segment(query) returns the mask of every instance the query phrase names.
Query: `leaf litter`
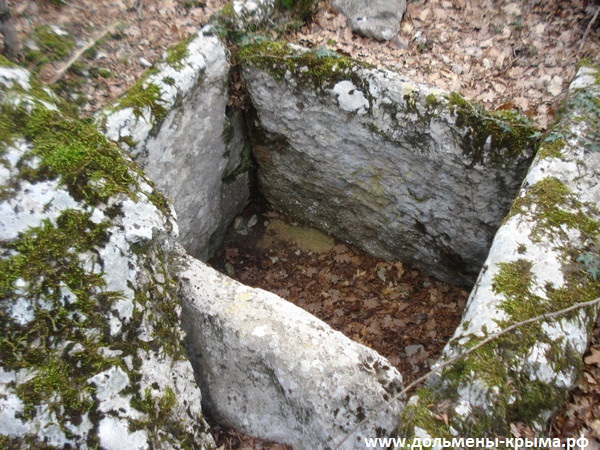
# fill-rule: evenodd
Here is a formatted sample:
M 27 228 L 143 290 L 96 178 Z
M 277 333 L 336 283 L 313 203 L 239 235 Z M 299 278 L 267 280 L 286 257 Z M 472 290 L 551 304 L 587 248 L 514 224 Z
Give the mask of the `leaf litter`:
M 353 34 L 347 26 L 345 17 L 335 11 L 327 1 L 320 2 L 314 20 L 288 39 L 308 47 L 324 47 L 367 62 L 377 67 L 391 68 L 407 78 L 446 90 L 459 92 L 467 98 L 481 102 L 490 110 L 515 109 L 526 114 L 539 128 L 546 129 L 553 117 L 557 104 L 581 61 L 600 65 L 600 41 L 598 31 L 599 21 L 593 24 L 592 31 L 583 39 L 586 29 L 598 7 L 598 2 L 581 0 L 558 1 L 530 0 L 408 0 L 407 11 L 400 25 L 400 33 L 389 42 L 379 42 Z

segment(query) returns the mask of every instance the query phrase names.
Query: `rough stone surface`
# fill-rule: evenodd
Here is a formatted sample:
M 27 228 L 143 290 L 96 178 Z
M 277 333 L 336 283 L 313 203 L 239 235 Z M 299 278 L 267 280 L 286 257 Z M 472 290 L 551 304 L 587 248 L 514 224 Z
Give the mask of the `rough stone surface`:
M 61 116 L 49 92 L 43 90 L 22 68 L 0 68 L 3 134 L 0 140 L 0 392 L 0 448 L 101 448 L 105 449 L 208 448 L 214 445 L 201 412 L 201 394 L 181 344 L 183 337 L 179 324 L 179 306 L 168 256 L 175 243 L 177 228 L 165 202 L 114 144 L 110 143 L 91 125 Z
M 275 0 L 233 0 L 233 8 L 238 20 L 238 25 L 242 29 L 249 24 L 259 24 L 264 22 L 273 12 L 275 4 Z
M 600 228 L 600 153 L 597 148 L 600 91 L 597 69 L 582 68 L 571 86 L 565 115 L 545 139 L 508 216 L 496 235 L 488 257 L 470 298 L 461 324 L 445 350 L 444 357 L 451 357 L 472 346 L 486 336 L 514 323 L 600 297 L 600 280 L 594 278 L 600 259 L 597 238 Z M 511 436 L 510 420 L 521 420 L 531 426 L 536 434 L 545 432 L 548 420 L 559 406 L 575 383 L 578 369 L 597 315 L 597 307 L 552 319 L 546 319 L 518 330 L 491 343 L 465 360 L 444 370 L 436 381 L 412 399 L 400 422 L 403 435 L 418 434 L 440 437 L 440 423 L 431 418 L 431 412 L 447 398 L 444 412 L 450 417 L 450 427 L 444 431 L 473 437 L 473 429 L 481 436 Z M 430 416 L 429 424 L 422 418 Z
M 361 35 L 381 41 L 391 40 L 399 32 L 399 24 L 403 17 L 407 7 L 406 0 L 333 0 L 332 6 L 343 14 L 348 18 L 349 25 L 354 32 Z
M 349 339 L 305 311 L 271 293 L 245 286 L 188 257 L 185 268 L 180 274 L 180 293 L 183 310 L 183 325 L 187 332 L 186 345 L 202 389 L 204 405 L 216 419 L 248 434 L 291 444 L 296 449 L 331 449 L 361 420 L 371 414 L 401 387 L 401 377 L 389 362 L 375 352 Z M 341 448 L 353 449 L 363 445 L 362 437 L 387 436 L 395 429 L 399 405 L 393 402 L 387 411 L 374 416 L 373 420 L 361 427 Z
M 472 285 L 485 258 L 494 234 L 511 203 L 532 158 L 534 143 L 529 137 L 534 131 L 518 116 L 488 113 L 457 96 L 408 81 L 393 72 L 366 68 L 352 61 L 322 53 L 306 53 L 275 43 L 262 43 L 243 48 L 240 53 L 244 77 L 255 109 L 253 147 L 262 192 L 273 206 L 324 231 L 361 247 L 374 255 L 388 259 L 400 259 L 424 269 L 442 280 Z
M 105 129 L 105 134 L 131 153 L 136 162 L 141 165 L 147 175 L 174 204 L 180 230 L 180 241 L 187 251 L 204 260 L 219 244 L 223 231 L 245 205 L 249 197 L 249 185 L 248 174 L 244 167 L 248 157 L 248 148 L 244 139 L 239 114 L 226 112 L 230 64 L 226 48 L 209 27 L 205 27 L 182 49 L 169 51 L 164 62 L 159 64 L 156 71 L 141 81 L 147 103 L 139 106 L 132 105 L 134 97 L 140 95 L 134 88 L 118 104 L 103 110 L 98 119 Z

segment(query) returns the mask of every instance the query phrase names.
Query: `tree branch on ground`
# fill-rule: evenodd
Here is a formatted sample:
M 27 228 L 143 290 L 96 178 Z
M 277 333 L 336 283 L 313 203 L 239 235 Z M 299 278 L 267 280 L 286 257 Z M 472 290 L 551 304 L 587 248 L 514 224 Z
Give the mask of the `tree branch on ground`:
M 114 31 L 119 22 L 115 21 L 107 27 L 98 35 L 86 43 L 86 45 L 81 48 L 60 68 L 56 72 L 54 76 L 50 81 L 49 84 L 52 84 L 56 82 L 61 79 L 64 74 L 85 52 L 97 44 L 97 42 L 103 38 L 108 34 Z
M 462 359 L 490 342 L 495 340 L 504 335 L 528 324 L 565 315 L 570 312 L 576 310 L 593 306 L 600 304 L 600 297 L 590 301 L 575 304 L 570 307 L 554 312 L 543 314 L 511 325 L 503 330 L 490 335 L 474 346 L 447 360 L 438 362 L 435 366 L 435 369 L 420 377 L 413 381 L 395 396 L 388 400 L 378 409 L 354 426 L 338 444 L 333 449 L 337 450 L 363 425 L 373 419 L 375 416 L 384 411 L 390 406 L 391 402 L 399 400 L 415 387 L 426 380 L 434 374 Z
M 581 40 L 580 46 L 579 47 L 578 52 L 581 53 L 587 37 L 600 12 L 600 5 L 596 10 L 595 14 L 594 15 L 590 21 L 587 27 Z

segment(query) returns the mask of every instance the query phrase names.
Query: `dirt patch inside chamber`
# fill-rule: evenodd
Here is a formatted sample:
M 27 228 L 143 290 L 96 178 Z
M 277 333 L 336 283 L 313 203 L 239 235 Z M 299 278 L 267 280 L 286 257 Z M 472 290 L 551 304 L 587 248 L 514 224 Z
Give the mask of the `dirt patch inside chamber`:
M 289 221 L 280 214 L 268 209 L 263 202 L 255 201 L 238 217 L 227 234 L 223 248 L 211 259 L 210 264 L 218 270 L 247 285 L 264 289 L 275 293 L 309 312 L 352 339 L 373 349 L 387 358 L 401 372 L 406 384 L 427 372 L 431 363 L 436 360 L 459 323 L 469 294 L 466 290 L 436 280 L 397 261 L 391 262 L 374 258 L 363 251 L 314 230 Z

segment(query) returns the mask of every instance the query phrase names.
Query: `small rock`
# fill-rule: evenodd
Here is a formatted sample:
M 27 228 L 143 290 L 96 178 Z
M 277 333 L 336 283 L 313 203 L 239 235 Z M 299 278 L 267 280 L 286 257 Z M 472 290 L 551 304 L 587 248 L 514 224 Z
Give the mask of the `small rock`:
M 250 228 L 254 227 L 258 222 L 258 217 L 256 214 L 252 216 L 251 217 L 247 223 L 247 227 Z
M 410 345 L 405 347 L 405 352 L 408 358 L 412 358 L 413 356 L 418 355 L 425 352 L 425 350 L 424 346 L 420 344 L 415 344 L 417 345 Z
M 239 216 L 235 218 L 233 226 L 235 230 L 238 230 L 242 228 L 243 226 L 243 218 L 240 216 Z
M 150 67 L 153 65 L 149 61 L 142 57 L 140 57 L 139 59 L 139 63 L 143 66 L 146 67 Z

